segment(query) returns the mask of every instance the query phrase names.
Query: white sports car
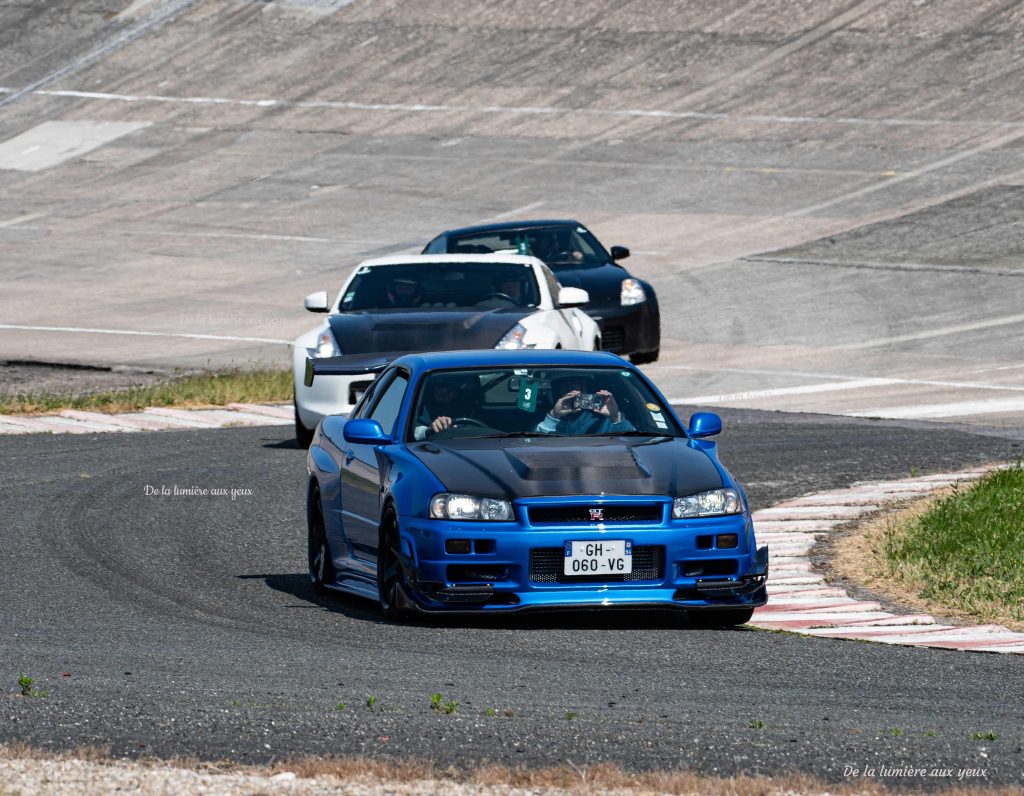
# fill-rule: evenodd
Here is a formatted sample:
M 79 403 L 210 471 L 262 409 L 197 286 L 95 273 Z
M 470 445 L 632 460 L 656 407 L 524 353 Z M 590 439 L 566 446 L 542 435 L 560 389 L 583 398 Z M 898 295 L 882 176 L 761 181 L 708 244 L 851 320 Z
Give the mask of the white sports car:
M 327 314 L 321 325 L 297 338 L 293 346 L 296 436 L 300 444 L 307 446 L 321 417 L 349 412 L 372 380 L 373 374 L 316 380 L 311 386 L 304 385 L 307 358 L 486 348 L 600 350 L 601 334 L 597 323 L 578 308 L 590 301 L 586 290 L 561 286 L 549 268 L 536 257 L 511 254 L 441 254 L 381 258 L 364 261 L 355 268 L 332 305 L 325 290 L 305 298 L 306 310 Z

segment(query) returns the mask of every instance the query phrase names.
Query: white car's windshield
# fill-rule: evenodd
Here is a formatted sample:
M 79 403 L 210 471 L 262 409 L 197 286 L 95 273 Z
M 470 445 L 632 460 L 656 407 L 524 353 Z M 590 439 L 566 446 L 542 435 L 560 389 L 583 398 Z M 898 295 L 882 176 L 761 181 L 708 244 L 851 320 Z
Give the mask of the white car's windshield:
M 548 368 L 496 368 L 435 371 L 421 379 L 412 420 L 406 433 L 407 440 L 547 435 L 564 436 L 640 435 L 657 436 L 684 436 L 672 417 L 643 381 L 632 370 L 604 367 L 552 367 Z
M 361 266 L 345 292 L 339 307 L 342 312 L 421 309 L 491 309 L 515 307 L 529 308 L 539 305 L 539 294 L 533 268 L 527 265 L 481 262 L 466 263 L 450 262 L 430 262 L 412 265 Z

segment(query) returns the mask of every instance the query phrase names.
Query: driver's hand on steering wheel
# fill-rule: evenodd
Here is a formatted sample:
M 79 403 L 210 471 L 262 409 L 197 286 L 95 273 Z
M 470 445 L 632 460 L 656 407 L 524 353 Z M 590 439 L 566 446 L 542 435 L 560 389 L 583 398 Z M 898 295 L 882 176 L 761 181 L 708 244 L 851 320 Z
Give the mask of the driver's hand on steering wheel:
M 432 421 L 430 428 L 432 432 L 435 433 L 445 430 L 453 426 L 453 421 L 451 417 L 445 416 L 440 416 Z

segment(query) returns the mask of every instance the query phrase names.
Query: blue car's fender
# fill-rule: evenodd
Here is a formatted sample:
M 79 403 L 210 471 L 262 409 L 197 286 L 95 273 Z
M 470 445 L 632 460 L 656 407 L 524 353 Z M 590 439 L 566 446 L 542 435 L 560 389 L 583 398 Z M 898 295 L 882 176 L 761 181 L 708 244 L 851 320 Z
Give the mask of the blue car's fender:
M 408 535 L 405 518 L 421 518 L 427 515 L 430 499 L 445 488 L 435 475 L 401 445 L 389 445 L 376 448 L 381 480 L 381 517 L 389 504 L 393 506 L 397 516 L 403 552 L 416 562 L 416 546 Z

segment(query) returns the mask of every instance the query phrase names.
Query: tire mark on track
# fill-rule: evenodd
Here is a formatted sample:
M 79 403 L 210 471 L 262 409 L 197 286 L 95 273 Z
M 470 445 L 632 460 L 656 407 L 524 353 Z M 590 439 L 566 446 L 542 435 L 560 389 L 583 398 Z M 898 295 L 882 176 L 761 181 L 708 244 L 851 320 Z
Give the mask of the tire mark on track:
M 17 90 L 0 100 L 0 108 L 10 105 L 22 98 L 60 79 L 76 73 L 169 21 L 182 12 L 197 4 L 199 0 L 175 0 L 165 9 L 149 18 L 121 30 L 92 50 L 28 85 Z

